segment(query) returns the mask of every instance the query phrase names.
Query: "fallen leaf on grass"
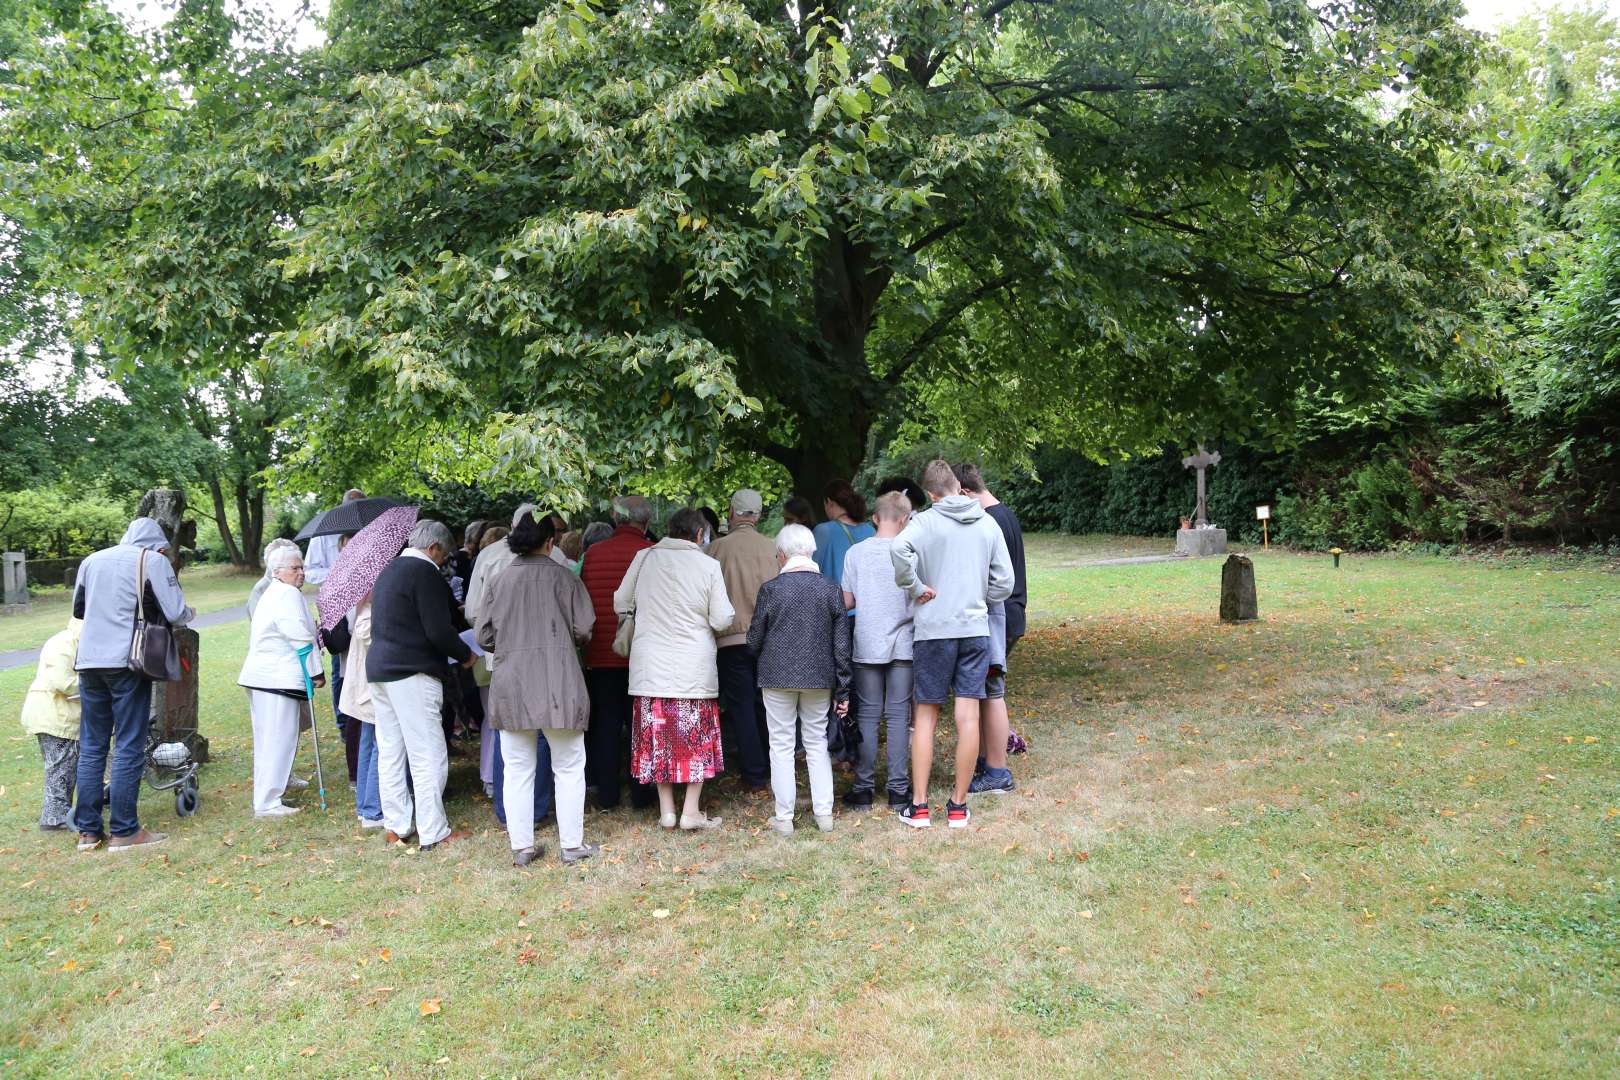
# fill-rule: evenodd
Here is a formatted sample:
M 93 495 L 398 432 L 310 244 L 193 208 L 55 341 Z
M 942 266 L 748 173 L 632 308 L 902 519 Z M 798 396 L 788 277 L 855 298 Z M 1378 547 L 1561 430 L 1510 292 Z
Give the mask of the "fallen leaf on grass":
M 218 1011 L 222 1008 L 222 1004 L 220 1000 L 214 999 L 205 1007 L 205 1012 L 212 1013 Z
M 1094 914 L 1092 910 L 1087 909 L 1079 912 L 1080 918 L 1089 920 L 1093 918 Z
M 314 1056 L 317 1052 L 317 1047 L 312 1045 L 306 1047 L 299 1051 L 299 1056 L 303 1056 L 307 1057 Z
M 654 919 L 666 919 L 670 914 L 669 909 L 663 908 L 653 909 L 651 914 Z
M 420 1016 L 425 1017 L 442 1012 L 442 999 L 424 999 L 419 1006 L 419 1012 Z
M 64 962 L 61 966 L 60 970 L 64 972 L 71 972 L 76 971 L 80 968 L 78 962 L 70 959 Z
M 380 960 L 386 963 L 391 961 L 391 949 L 387 948 L 383 948 L 379 950 L 378 956 Z

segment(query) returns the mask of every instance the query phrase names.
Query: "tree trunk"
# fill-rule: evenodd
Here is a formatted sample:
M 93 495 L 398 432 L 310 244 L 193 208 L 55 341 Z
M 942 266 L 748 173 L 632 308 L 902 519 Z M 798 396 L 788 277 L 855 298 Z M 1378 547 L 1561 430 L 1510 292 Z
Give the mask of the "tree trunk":
M 226 509 L 222 487 L 217 474 L 211 472 L 207 477 L 207 481 L 212 499 L 216 523 L 226 548 L 228 557 L 233 565 L 240 567 L 246 566 L 242 554 L 237 545 L 231 529 Z
M 245 567 L 256 570 L 262 569 L 261 558 L 263 541 L 264 493 L 262 489 L 246 480 L 238 480 L 235 486 L 235 496 L 238 512 L 238 521 L 242 534 L 242 543 Z

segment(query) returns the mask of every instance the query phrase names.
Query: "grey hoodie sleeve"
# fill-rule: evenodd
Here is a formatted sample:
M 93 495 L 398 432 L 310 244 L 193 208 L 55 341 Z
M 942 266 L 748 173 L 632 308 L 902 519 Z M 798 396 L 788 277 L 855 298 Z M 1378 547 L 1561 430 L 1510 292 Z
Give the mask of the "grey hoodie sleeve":
M 983 520 L 990 524 L 990 532 L 994 534 L 994 544 L 990 561 L 986 599 L 990 604 L 1002 602 L 1012 595 L 1016 582 L 1010 555 L 1003 533 L 993 520 L 987 517 Z
M 917 576 L 919 557 L 916 545 L 921 529 L 915 520 L 903 529 L 891 546 L 891 557 L 895 572 L 895 584 L 906 592 L 914 600 L 918 599 L 928 588 Z
M 149 552 L 146 562 L 147 580 L 166 618 L 175 626 L 185 625 L 190 619 L 190 614 L 172 566 L 166 557 L 156 552 Z

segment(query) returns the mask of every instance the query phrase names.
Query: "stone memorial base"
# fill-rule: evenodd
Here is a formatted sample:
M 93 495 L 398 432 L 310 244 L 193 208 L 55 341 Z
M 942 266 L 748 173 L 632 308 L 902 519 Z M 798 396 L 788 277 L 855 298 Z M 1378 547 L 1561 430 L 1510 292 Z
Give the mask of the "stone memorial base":
M 1231 555 L 1223 566 L 1221 588 L 1220 617 L 1223 622 L 1244 622 L 1258 619 L 1256 583 L 1253 562 L 1245 555 Z
M 1194 557 L 1203 557 L 1224 554 L 1227 549 L 1227 531 L 1220 528 L 1193 528 L 1177 530 L 1175 554 L 1179 556 Z

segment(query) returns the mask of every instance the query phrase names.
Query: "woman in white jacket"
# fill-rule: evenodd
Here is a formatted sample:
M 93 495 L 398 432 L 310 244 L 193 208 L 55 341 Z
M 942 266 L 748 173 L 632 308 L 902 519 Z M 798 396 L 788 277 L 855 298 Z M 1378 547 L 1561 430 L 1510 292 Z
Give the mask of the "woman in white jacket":
M 671 517 L 666 539 L 636 554 L 612 600 L 619 617 L 635 613 L 634 631 L 629 658 L 629 692 L 632 697 L 631 773 L 636 782 L 657 785 L 663 828 L 714 829 L 722 822 L 701 812 L 699 804 L 703 782 L 722 771 L 715 634 L 729 629 L 736 616 L 727 595 L 720 565 L 702 550 L 709 540 L 707 523 L 698 511 L 682 510 Z M 683 810 L 676 818 L 674 784 L 686 783 Z
M 296 548 L 268 552 L 267 567 L 272 581 L 260 598 L 252 617 L 248 652 L 237 683 L 248 690 L 253 727 L 253 806 L 256 817 L 279 817 L 297 812 L 282 803 L 296 751 L 302 711 L 309 702 L 304 673 L 309 670 L 315 686 L 325 685 L 317 651 L 307 653 L 309 669 L 298 650 L 316 643 L 315 627 L 300 590 L 304 580 L 303 558 Z

